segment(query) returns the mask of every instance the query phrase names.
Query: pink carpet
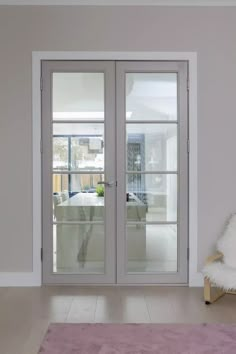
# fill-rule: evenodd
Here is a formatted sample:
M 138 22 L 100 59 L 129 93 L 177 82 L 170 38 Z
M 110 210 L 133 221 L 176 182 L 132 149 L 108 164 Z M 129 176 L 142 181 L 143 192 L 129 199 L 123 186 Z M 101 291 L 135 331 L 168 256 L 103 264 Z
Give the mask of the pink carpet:
M 198 325 L 176 324 L 76 324 L 51 324 L 41 346 L 39 353 L 42 354 L 141 354 L 178 354 L 236 354 L 236 325 L 216 324 L 200 324 Z

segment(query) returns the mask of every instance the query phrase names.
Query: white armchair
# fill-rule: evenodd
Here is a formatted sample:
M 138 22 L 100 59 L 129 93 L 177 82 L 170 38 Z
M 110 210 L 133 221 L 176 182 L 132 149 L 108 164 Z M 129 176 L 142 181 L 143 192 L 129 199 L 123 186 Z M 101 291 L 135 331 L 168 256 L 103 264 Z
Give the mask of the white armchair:
M 233 214 L 230 218 L 224 233 L 217 243 L 217 252 L 215 255 L 208 257 L 205 267 L 203 268 L 204 280 L 204 299 L 206 304 L 211 304 L 226 293 L 236 294 L 236 214 Z M 216 288 L 213 296 L 213 288 Z

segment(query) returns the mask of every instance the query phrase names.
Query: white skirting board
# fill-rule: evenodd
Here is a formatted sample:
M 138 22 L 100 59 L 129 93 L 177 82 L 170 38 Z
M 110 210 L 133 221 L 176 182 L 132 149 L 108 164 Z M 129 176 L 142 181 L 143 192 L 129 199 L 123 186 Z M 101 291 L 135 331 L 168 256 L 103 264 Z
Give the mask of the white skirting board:
M 0 287 L 30 287 L 41 286 L 41 280 L 39 276 L 33 272 L 24 272 L 20 273 L 16 272 L 3 272 L 1 273 L 0 274 Z

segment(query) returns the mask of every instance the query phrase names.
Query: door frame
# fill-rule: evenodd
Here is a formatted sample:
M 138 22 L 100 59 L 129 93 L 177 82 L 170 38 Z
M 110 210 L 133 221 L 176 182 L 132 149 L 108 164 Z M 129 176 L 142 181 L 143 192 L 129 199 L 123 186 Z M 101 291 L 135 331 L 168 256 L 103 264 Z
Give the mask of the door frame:
M 43 83 L 41 77 L 41 60 L 130 60 L 135 61 L 139 60 L 174 61 L 187 61 L 189 70 L 188 80 L 189 92 L 189 140 L 191 147 L 189 150 L 189 238 L 189 267 L 188 271 L 189 275 L 189 286 L 202 286 L 203 276 L 198 271 L 198 232 L 197 228 L 198 224 L 198 205 L 197 150 L 197 52 L 107 52 L 32 52 L 32 139 L 33 145 L 32 149 L 33 167 L 33 191 L 32 189 L 33 200 L 33 270 L 30 278 L 33 286 L 42 286 L 42 264 L 41 260 L 42 234 L 42 203 L 41 199 L 42 187 L 42 183 L 41 172 L 42 174 L 41 159 L 42 144 L 41 137 L 41 90 Z

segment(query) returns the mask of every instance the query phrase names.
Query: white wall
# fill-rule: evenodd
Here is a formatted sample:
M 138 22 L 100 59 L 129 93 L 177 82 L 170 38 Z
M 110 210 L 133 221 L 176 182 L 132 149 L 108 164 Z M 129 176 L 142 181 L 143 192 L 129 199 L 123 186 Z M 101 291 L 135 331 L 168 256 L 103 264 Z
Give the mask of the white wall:
M 199 217 L 198 221 L 199 241 L 199 270 L 207 254 L 211 251 L 229 213 L 236 211 L 236 167 L 235 158 L 236 144 L 235 135 L 236 127 L 235 108 L 236 86 L 236 47 L 235 43 L 236 23 L 236 8 L 189 7 L 74 7 L 0 6 L 0 164 L 1 168 L 0 181 L 0 272 L 23 272 L 32 270 L 32 166 L 31 57 L 32 51 L 156 51 L 198 51 L 198 163 Z

